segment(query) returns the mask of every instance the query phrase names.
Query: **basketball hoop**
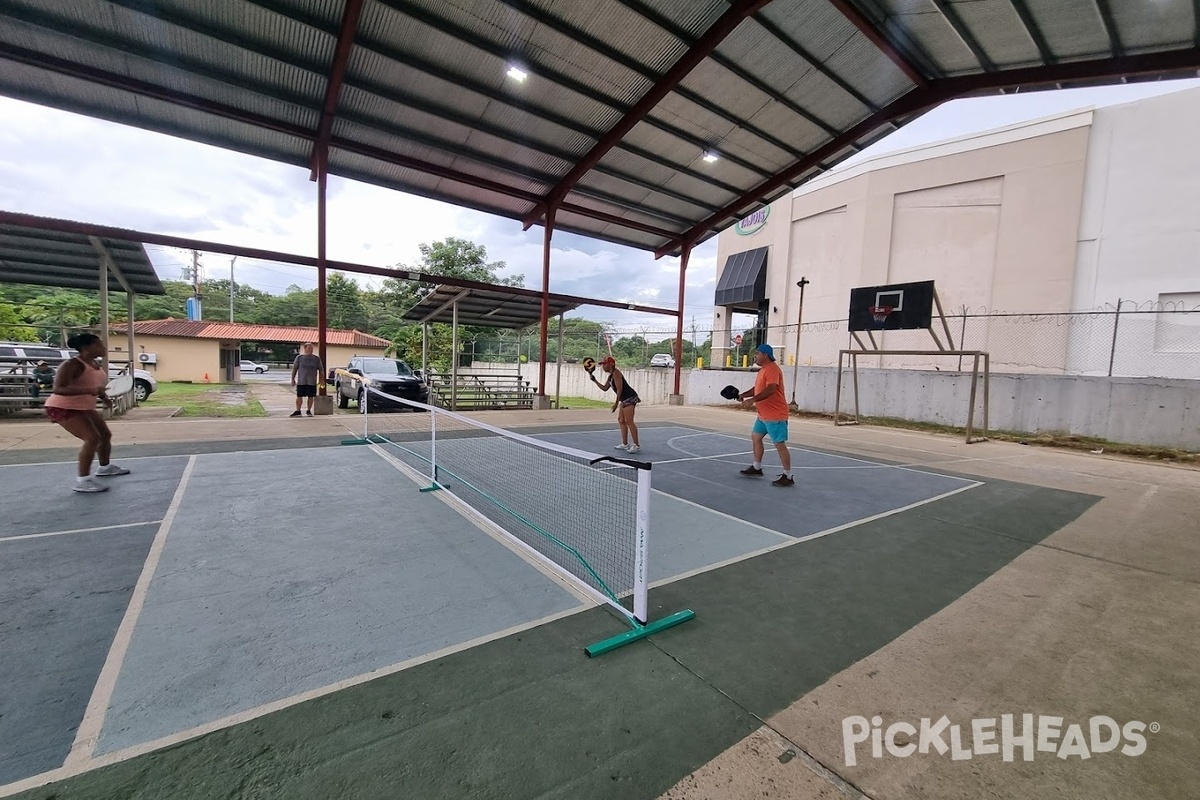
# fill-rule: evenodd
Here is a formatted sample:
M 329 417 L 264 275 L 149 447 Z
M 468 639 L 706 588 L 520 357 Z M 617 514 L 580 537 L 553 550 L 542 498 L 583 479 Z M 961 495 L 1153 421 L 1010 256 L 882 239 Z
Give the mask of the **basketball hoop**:
M 877 324 L 881 324 L 885 323 L 888 317 L 894 310 L 892 307 L 871 307 L 869 310 L 872 315 L 874 320 Z

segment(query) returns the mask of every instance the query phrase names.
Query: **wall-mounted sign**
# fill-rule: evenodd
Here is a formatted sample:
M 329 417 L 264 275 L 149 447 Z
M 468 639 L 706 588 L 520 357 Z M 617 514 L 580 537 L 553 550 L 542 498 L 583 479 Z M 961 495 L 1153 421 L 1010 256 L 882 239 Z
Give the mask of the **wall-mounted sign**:
M 770 206 L 763 206 L 738 222 L 735 227 L 736 232 L 740 235 L 749 235 L 756 232 L 765 226 L 770 210 Z

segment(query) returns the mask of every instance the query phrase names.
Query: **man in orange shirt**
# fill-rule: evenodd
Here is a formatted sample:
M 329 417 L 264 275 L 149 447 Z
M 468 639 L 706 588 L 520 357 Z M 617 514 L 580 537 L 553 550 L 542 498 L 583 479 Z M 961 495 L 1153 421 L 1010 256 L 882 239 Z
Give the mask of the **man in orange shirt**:
M 782 370 L 775 361 L 772 346 L 764 343 L 756 348 L 755 363 L 760 367 L 753 390 L 741 393 L 738 397 L 745 409 L 756 405 L 758 415 L 751 434 L 754 458 L 753 465 L 740 471 L 743 476 L 763 476 L 762 463 L 764 453 L 763 437 L 769 435 L 779 455 L 783 471 L 771 485 L 784 487 L 794 485 L 789 451 L 787 445 L 789 408 L 785 399 Z

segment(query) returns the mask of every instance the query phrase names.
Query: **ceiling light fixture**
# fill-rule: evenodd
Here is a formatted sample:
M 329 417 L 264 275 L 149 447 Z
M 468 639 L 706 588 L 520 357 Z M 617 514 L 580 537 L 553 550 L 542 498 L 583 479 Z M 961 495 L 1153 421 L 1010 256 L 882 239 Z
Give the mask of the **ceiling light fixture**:
M 714 163 L 718 160 L 718 156 L 714 153 L 710 151 L 704 154 L 703 159 L 706 163 Z
M 511 64 L 507 72 L 507 76 L 518 82 L 524 82 L 528 76 L 528 75 L 525 71 L 514 65 Z

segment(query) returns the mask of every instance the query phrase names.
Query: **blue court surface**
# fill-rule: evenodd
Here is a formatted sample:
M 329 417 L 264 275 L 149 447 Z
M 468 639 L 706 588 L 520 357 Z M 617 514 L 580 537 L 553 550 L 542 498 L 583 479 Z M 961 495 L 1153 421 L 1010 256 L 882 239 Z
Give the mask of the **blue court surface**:
M 752 464 L 750 438 L 683 427 L 640 427 L 641 452 L 629 457 L 653 463 L 653 487 L 659 492 L 702 505 L 711 510 L 785 534 L 801 538 L 896 511 L 979 485 L 976 481 L 896 465 L 811 450 L 792 444 L 790 448 L 795 486 L 773 487 L 770 481 L 781 472 L 776 448 L 766 440 L 762 477 L 744 477 L 738 471 Z M 620 435 L 610 430 L 547 434 L 536 437 L 601 454 L 625 455 L 612 449 Z
M 0 466 L 0 605 L 0 669 L 7 679 L 0 688 L 0 786 L 73 763 L 85 765 L 108 754 L 147 750 L 595 606 L 592 601 L 441 492 L 421 492 L 422 479 L 395 461 L 394 448 L 384 445 L 224 452 L 127 459 L 132 475 L 111 479 L 112 491 L 94 497 L 70 492 L 71 463 Z M 640 458 L 652 462 L 650 579 L 656 586 L 979 486 L 961 478 L 794 447 L 795 487 L 771 487 L 776 456 L 769 444 L 763 479 L 737 475 L 748 462 L 749 440 L 681 427 L 644 427 Z M 618 457 L 613 429 L 539 434 L 546 440 Z M 529 486 L 558 505 L 570 504 L 577 487 L 527 475 Z

